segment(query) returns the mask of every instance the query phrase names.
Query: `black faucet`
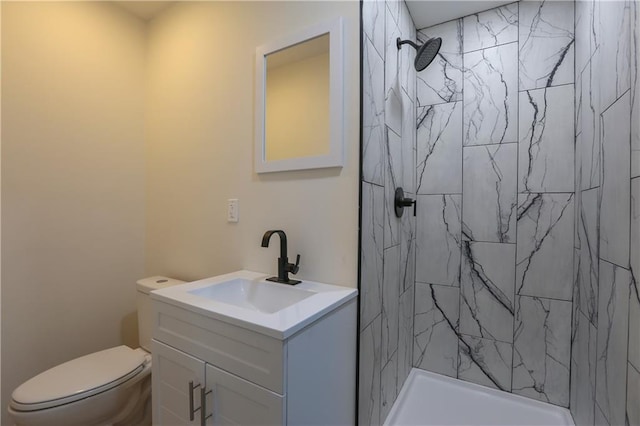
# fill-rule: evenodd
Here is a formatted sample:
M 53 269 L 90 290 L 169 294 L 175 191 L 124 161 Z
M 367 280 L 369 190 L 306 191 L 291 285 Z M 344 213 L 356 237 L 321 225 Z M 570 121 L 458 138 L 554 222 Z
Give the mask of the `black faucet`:
M 287 253 L 287 240 L 285 232 L 281 230 L 268 230 L 263 236 L 261 246 L 268 248 L 271 236 L 275 233 L 279 235 L 280 239 L 280 256 L 278 260 L 278 276 L 267 278 L 268 282 L 269 281 L 294 285 L 302 282 L 298 280 L 290 280 L 288 276 L 289 273 L 295 274 L 299 271 L 300 254 L 297 255 L 296 263 L 294 264 L 288 262 Z

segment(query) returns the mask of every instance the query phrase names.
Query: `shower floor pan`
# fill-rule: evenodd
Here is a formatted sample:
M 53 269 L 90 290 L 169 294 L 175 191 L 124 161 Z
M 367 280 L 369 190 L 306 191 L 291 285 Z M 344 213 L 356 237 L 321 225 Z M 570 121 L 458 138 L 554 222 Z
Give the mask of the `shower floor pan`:
M 569 410 L 550 404 L 432 373 L 413 368 L 384 424 L 390 426 L 431 425 L 525 425 L 529 426 L 556 425 L 575 426 Z

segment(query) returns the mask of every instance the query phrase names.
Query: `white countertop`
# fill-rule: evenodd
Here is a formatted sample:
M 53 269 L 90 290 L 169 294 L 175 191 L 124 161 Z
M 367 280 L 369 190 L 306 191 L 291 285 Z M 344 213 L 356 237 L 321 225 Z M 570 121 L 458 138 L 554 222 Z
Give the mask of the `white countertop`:
M 193 312 L 280 339 L 286 339 L 332 310 L 355 298 L 357 294 L 357 289 L 314 282 L 304 280 L 293 287 L 317 293 L 275 313 L 263 313 L 191 294 L 188 292 L 218 283 L 222 283 L 235 278 L 240 278 L 260 282 L 273 275 L 243 270 L 218 276 L 157 290 L 151 292 L 152 299 L 160 301 L 189 310 Z

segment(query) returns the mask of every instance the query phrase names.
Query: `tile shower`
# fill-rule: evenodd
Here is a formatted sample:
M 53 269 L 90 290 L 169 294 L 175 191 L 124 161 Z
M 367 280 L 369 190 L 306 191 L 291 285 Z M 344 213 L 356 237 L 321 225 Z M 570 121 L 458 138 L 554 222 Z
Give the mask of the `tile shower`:
M 640 135 L 636 92 L 639 8 L 634 1 L 521 1 L 416 31 L 405 2 L 363 1 L 363 123 L 359 424 L 383 423 L 412 366 L 570 408 L 576 424 L 640 424 L 640 299 L 637 281 L 640 258 Z M 422 42 L 436 36 L 444 40 L 438 58 L 425 70 L 416 74 L 412 64 L 415 50 L 395 47 L 396 37 Z M 393 212 L 393 193 L 399 185 L 417 202 L 417 217 L 406 213 L 398 220 Z

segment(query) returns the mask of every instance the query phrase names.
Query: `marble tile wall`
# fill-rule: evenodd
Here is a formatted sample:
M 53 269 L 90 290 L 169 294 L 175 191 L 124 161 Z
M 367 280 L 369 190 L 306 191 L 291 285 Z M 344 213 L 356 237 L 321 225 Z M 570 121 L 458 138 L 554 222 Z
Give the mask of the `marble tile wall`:
M 440 65 L 417 75 L 417 181 L 416 266 L 414 366 L 566 407 L 570 402 L 571 330 L 574 247 L 574 72 L 574 4 L 570 1 L 531 1 L 514 3 L 418 31 L 418 40 L 439 36 L 448 44 Z M 452 78 L 443 80 L 444 70 Z
M 638 290 L 638 271 L 640 267 L 640 167 L 638 155 L 640 121 L 637 92 L 638 74 L 640 7 L 635 0 L 606 2 L 586 0 L 576 2 L 576 50 L 575 79 L 580 85 L 576 93 L 576 153 L 575 170 L 576 210 L 574 283 L 573 287 L 574 301 L 572 333 L 571 409 L 576 425 L 640 425 L 640 298 Z
M 637 1 L 522 1 L 416 31 L 403 1 L 363 1 L 363 130 L 359 424 L 368 425 L 383 423 L 412 366 L 570 408 L 577 425 L 640 425 L 640 102 L 637 95 L 640 6 Z M 443 37 L 442 51 L 430 67 L 416 75 L 412 67 L 413 49 L 395 50 L 395 37 L 424 41 L 432 37 Z M 404 186 L 408 196 L 417 199 L 417 216 L 394 217 L 392 197 L 395 186 Z
M 412 367 L 413 357 L 414 323 L 415 241 L 416 229 L 414 215 L 405 213 L 400 219 L 395 216 L 393 200 L 395 187 L 403 187 L 407 197 L 415 198 L 416 189 L 415 159 L 416 121 L 416 77 L 413 65 L 414 51 L 409 47 L 397 50 L 396 37 L 416 41 L 415 26 L 403 1 L 367 1 L 362 2 L 363 33 L 362 38 L 363 71 L 362 82 L 362 138 L 360 291 L 359 370 L 359 425 L 379 425 L 384 421 Z

